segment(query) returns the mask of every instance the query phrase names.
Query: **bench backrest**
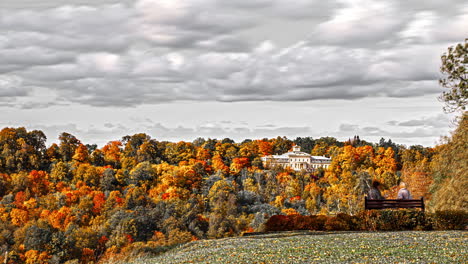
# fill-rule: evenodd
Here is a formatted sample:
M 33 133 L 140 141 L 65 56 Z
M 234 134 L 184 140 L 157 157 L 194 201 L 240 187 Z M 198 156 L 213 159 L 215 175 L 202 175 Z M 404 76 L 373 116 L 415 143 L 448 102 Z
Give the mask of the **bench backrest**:
M 399 199 L 392 199 L 376 200 L 372 200 L 365 197 L 365 210 L 378 209 L 403 208 L 421 208 L 423 212 L 425 209 L 424 202 L 424 198 L 418 199 L 405 199 L 407 200 Z

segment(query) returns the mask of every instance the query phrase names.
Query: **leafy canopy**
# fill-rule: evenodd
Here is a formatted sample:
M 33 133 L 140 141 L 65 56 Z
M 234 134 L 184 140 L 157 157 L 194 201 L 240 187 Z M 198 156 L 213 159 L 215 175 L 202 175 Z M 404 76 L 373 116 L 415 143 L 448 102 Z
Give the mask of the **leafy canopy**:
M 453 47 L 448 47 L 448 52 L 443 54 L 441 57 L 442 64 L 440 70 L 446 77 L 439 80 L 439 84 L 446 88 L 451 90 L 443 92 L 439 99 L 447 104 L 446 105 L 443 111 L 452 112 L 459 110 L 465 111 L 468 98 L 468 73 L 466 69 L 468 62 L 468 39 L 465 39 L 464 43 L 460 43 Z

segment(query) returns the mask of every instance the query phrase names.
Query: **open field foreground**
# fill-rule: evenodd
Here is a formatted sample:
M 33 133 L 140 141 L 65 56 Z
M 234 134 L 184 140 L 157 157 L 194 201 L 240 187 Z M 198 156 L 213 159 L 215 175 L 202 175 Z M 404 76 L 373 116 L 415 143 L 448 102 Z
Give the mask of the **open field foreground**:
M 186 244 L 154 258 L 136 260 L 132 264 L 173 263 L 311 263 L 468 263 L 468 231 L 403 231 L 401 232 L 290 232 L 274 233 L 244 237 L 197 241 Z

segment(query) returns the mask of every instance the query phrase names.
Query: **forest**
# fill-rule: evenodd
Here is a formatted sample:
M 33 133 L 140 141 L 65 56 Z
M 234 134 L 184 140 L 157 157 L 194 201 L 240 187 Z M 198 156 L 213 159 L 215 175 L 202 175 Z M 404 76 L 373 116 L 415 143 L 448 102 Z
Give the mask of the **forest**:
M 3 258 L 8 255 L 8 263 L 94 263 L 122 257 L 132 252 L 158 253 L 178 244 L 199 239 L 235 236 L 245 232 L 259 231 L 271 215 L 335 215 L 339 213 L 355 214 L 363 210 L 363 200 L 372 180 L 379 180 L 383 186 L 383 194 L 389 198 L 395 198 L 399 181 L 406 181 L 414 198 L 425 197 L 430 210 L 466 208 L 466 200 L 452 194 L 466 188 L 466 165 L 454 164 L 447 157 L 466 161 L 466 152 L 468 120 L 466 114 L 460 121 L 459 127 L 445 143 L 434 148 L 419 146 L 407 147 L 382 138 L 378 144 L 362 140 L 357 136 L 345 142 L 329 137 L 314 139 L 309 137 L 292 139 L 281 137 L 269 139 L 247 140 L 237 143 L 228 138 L 220 140 L 199 138 L 191 142 L 173 142 L 159 141 L 144 133 L 125 136 L 119 140 L 111 141 L 101 148 L 83 142 L 69 133 L 60 134 L 58 144 L 46 145 L 46 136 L 42 131 L 20 128 L 5 128 L 0 131 L 0 249 Z M 262 168 L 261 156 L 288 152 L 295 145 L 301 146 L 304 152 L 331 157 L 333 161 L 328 169 L 320 169 L 310 172 L 279 168 Z
M 45 133 L 38 130 L 29 131 L 23 127 L 4 127 L 0 132 L 0 262 L 33 264 L 40 263 L 103 263 L 124 258 L 133 254 L 157 254 L 182 243 L 200 239 L 236 236 L 246 232 L 261 231 L 270 219 L 311 219 L 317 216 L 356 217 L 363 209 L 363 200 L 373 179 L 382 182 L 383 196 L 395 199 L 399 181 L 405 181 L 414 198 L 425 197 L 428 212 L 445 212 L 457 210 L 465 217 L 468 210 L 468 161 L 468 137 L 467 86 L 468 40 L 451 48 L 442 55 L 441 71 L 446 77 L 440 80 L 441 87 L 450 88 L 439 97 L 446 103 L 446 111 L 459 113 L 456 120 L 458 127 L 436 147 L 404 146 L 383 138 L 377 143 L 368 142 L 356 136 L 344 142 L 331 137 L 290 139 L 282 137 L 235 142 L 228 138 L 220 140 L 199 138 L 191 142 L 174 142 L 160 141 L 144 133 L 125 136 L 118 140 L 111 141 L 101 148 L 83 142 L 71 134 L 64 132 L 59 135 L 58 142 L 47 146 Z M 260 157 L 288 152 L 295 144 L 313 155 L 330 157 L 332 161 L 328 169 L 318 169 L 312 172 L 292 170 L 288 168 L 263 168 Z M 466 229 L 466 217 L 461 220 Z

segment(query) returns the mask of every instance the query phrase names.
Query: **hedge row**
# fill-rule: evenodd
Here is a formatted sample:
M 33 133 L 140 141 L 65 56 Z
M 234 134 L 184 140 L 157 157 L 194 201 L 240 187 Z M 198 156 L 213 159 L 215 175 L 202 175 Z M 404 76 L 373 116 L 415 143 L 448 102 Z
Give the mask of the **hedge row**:
M 427 213 L 412 209 L 404 210 L 370 210 L 361 212 L 353 216 L 341 213 L 335 216 L 315 215 L 308 216 L 298 215 L 273 215 L 265 224 L 265 231 L 280 231 L 303 230 L 336 231 L 387 231 L 410 230 L 447 230 L 466 229 L 468 226 L 468 212 L 464 211 L 441 211 L 433 213 Z

